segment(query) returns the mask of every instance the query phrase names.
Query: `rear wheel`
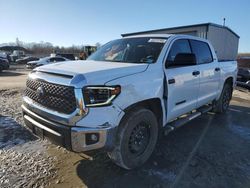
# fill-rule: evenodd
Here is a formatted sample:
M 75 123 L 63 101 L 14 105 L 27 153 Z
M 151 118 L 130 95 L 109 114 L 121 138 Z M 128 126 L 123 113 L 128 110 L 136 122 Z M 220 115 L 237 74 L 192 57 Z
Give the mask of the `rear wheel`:
M 153 112 L 147 109 L 137 109 L 127 114 L 126 116 L 122 121 L 118 129 L 117 139 L 115 143 L 115 146 L 113 151 L 109 153 L 110 158 L 118 165 L 126 169 L 132 169 L 137 167 L 141 165 L 147 161 L 151 155 L 155 147 L 157 141 L 158 135 L 158 125 L 157 120 Z
M 230 102 L 230 101 L 232 97 L 232 90 L 233 92 L 231 84 L 227 83 L 226 83 L 223 88 L 221 95 L 219 99 L 216 103 L 214 108 L 213 111 L 219 113 L 223 113 L 228 109 Z

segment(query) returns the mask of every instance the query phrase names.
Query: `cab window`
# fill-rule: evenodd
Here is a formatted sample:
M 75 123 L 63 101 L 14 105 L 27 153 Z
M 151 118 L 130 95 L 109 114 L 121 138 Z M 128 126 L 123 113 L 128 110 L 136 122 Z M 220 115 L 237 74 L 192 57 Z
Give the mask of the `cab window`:
M 193 52 L 196 56 L 197 64 L 203 64 L 212 62 L 213 60 L 212 54 L 210 48 L 206 42 L 199 41 L 195 40 L 190 40 L 191 47 Z
M 182 39 L 175 41 L 171 48 L 167 58 L 168 63 L 169 62 L 173 62 L 175 58 L 176 55 L 180 53 L 191 53 L 191 50 L 188 40 Z

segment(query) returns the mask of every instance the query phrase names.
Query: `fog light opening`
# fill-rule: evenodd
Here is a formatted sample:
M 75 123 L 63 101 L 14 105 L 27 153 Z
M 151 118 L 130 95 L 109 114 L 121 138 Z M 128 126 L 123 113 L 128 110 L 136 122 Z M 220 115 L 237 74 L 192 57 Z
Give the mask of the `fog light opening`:
M 97 143 L 99 140 L 99 133 L 87 133 L 86 136 L 86 144 L 89 145 Z

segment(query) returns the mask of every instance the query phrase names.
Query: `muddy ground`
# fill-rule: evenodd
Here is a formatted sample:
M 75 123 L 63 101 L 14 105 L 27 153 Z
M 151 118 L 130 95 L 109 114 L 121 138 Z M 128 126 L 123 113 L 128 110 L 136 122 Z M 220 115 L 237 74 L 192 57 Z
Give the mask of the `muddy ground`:
M 21 97 L 23 89 L 23 82 L 19 87 L 13 86 L 10 82 L 4 86 L 9 85 L 10 89 L 8 87 L 1 88 L 1 79 L 9 80 L 0 76 L 0 187 L 127 187 L 208 187 L 242 187 L 246 188 L 250 187 L 250 94 L 246 91 L 235 91 L 234 96 L 227 113 L 221 115 L 217 115 L 210 113 L 198 118 L 187 124 L 183 127 L 160 140 L 157 147 L 149 161 L 139 169 L 129 171 L 119 168 L 110 161 L 106 154 L 101 151 L 84 154 L 77 154 L 69 152 L 62 148 L 53 145 L 46 141 L 39 140 L 27 131 L 23 126 L 23 122 L 21 114 Z

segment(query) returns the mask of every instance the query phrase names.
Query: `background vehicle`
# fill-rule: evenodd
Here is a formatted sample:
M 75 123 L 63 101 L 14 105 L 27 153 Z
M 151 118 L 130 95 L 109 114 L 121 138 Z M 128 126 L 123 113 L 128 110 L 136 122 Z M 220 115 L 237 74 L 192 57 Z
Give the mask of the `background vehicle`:
M 238 68 L 238 72 L 237 81 L 246 82 L 250 80 L 250 69 L 248 68 Z
M 79 61 L 75 61 L 39 67 L 29 75 L 22 106 L 25 124 L 37 135 L 46 137 L 74 152 L 80 152 L 102 148 L 106 150 L 110 158 L 118 165 L 126 169 L 132 169 L 138 167 L 148 160 L 154 149 L 160 134 L 167 134 L 202 114 L 212 110 L 218 113 L 226 112 L 230 102 L 237 75 L 237 61 L 227 61 L 219 62 L 214 49 L 207 40 L 192 36 L 180 35 L 153 34 L 127 37 L 112 41 L 103 46 L 83 63 Z
M 8 53 L 4 52 L 1 52 L 0 50 L 0 58 L 5 59 L 7 59 L 10 64 L 11 60 L 11 59 Z
M 18 59 L 23 58 L 21 57 L 25 57 L 25 52 L 22 50 L 14 50 L 12 54 L 10 56 L 12 62 L 14 62 Z
M 238 68 L 237 83 L 237 85 L 250 90 L 250 68 Z
M 74 54 L 70 53 L 57 53 L 56 56 L 63 57 L 69 60 L 75 60 L 75 58 Z
M 237 82 L 237 86 L 239 86 L 243 88 L 249 89 L 250 91 L 250 57 L 249 57 L 246 55 L 243 55 L 239 56 L 237 60 L 238 64 L 238 69 Z
M 2 70 L 6 70 L 9 69 L 9 61 L 5 58 L 0 57 L 0 73 Z
M 94 53 L 97 49 L 97 46 L 84 46 L 84 52 L 85 52 L 87 56 L 89 56 Z
M 39 59 L 40 58 L 29 56 L 19 59 L 17 59 L 16 62 L 18 64 L 26 64 L 31 61 L 38 61 Z
M 31 61 L 27 63 L 26 67 L 30 69 L 32 69 L 36 67 L 48 64 L 58 62 L 67 61 L 69 60 L 63 57 L 59 57 L 57 56 L 55 57 L 46 57 L 42 58 L 37 61 Z

